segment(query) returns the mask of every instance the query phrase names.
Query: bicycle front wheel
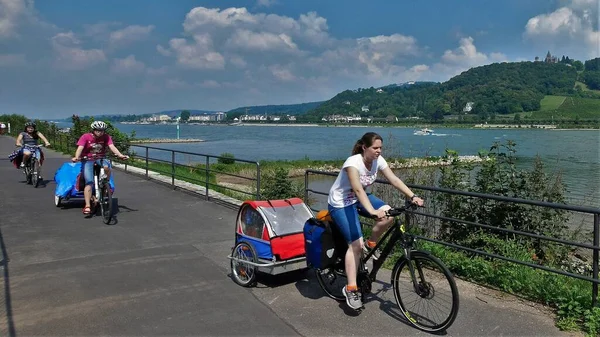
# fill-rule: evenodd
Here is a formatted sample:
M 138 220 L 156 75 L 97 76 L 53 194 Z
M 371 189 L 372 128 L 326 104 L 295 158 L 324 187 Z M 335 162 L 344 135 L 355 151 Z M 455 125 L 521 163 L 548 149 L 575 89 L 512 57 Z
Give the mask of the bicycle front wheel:
M 112 191 L 110 187 L 109 183 L 104 183 L 102 187 L 100 195 L 101 200 L 100 201 L 102 217 L 105 224 L 109 224 L 112 218 L 113 214 L 113 208 Z
M 403 314 L 413 326 L 427 332 L 438 332 L 446 330 L 454 321 L 457 315 L 459 307 L 459 296 L 455 281 L 451 273 L 439 259 L 426 252 L 415 251 L 410 253 L 410 260 L 403 258 L 397 261 L 392 273 L 391 283 L 393 287 L 395 299 Z M 414 283 L 411 271 L 411 265 L 414 272 Z
M 39 185 L 40 181 L 40 164 L 38 160 L 34 159 L 32 159 L 32 165 L 31 163 L 32 169 L 33 171 L 31 176 L 32 178 L 32 184 L 36 189 Z

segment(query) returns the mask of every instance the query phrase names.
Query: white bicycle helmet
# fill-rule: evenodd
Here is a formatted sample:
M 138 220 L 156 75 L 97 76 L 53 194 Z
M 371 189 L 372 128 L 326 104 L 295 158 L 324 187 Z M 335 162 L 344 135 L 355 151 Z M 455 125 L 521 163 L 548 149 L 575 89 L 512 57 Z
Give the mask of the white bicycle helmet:
M 106 130 L 108 126 L 107 125 L 105 122 L 101 121 L 95 121 L 91 124 L 91 128 L 94 130 L 102 130 L 102 131 Z

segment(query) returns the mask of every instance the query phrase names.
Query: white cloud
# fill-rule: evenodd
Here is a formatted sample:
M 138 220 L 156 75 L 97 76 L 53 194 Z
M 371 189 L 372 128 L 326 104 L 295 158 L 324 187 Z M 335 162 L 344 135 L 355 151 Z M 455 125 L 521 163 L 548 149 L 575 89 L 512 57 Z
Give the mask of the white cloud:
M 212 41 L 209 35 L 197 35 L 194 37 L 195 43 L 189 43 L 184 39 L 170 39 L 170 47 L 173 51 L 179 64 L 185 67 L 197 69 L 223 69 L 225 65 L 225 59 L 220 53 L 211 51 Z
M 169 70 L 169 68 L 165 66 L 161 66 L 163 67 L 155 68 L 146 68 L 146 71 L 148 75 L 154 76 L 158 76 L 167 74 Z
M 161 46 L 162 45 L 157 45 L 156 48 L 159 53 L 160 54 L 164 56 L 171 56 L 171 54 L 172 54 L 170 50 Z
M 278 35 L 267 32 L 262 32 L 258 33 L 243 29 L 234 31 L 236 32 L 227 40 L 226 44 L 234 48 L 238 48 L 250 50 L 269 51 L 296 50 L 297 46 L 288 35 L 282 33 Z
M 269 7 L 277 3 L 277 1 L 275 0 L 257 0 L 257 6 Z
M 446 50 L 442 56 L 442 60 L 447 63 L 454 64 L 477 65 L 482 64 L 487 61 L 488 57 L 484 54 L 480 52 L 478 52 L 474 44 L 473 45 L 474 40 L 471 36 L 460 40 L 460 45 L 457 49 L 453 50 Z
M 174 78 L 175 79 L 168 79 L 166 82 L 166 87 L 170 89 L 183 89 L 189 87 L 189 84 L 182 80 Z
M 473 37 L 467 37 L 459 39 L 459 46 L 452 50 L 446 50 L 441 57 L 440 62 L 435 63 L 427 69 L 420 67 L 421 72 L 419 73 L 422 77 L 439 81 L 444 81 L 465 71 L 473 67 L 482 66 L 487 64 L 508 61 L 508 58 L 505 54 L 497 52 L 492 52 L 488 54 L 477 50 Z
M 184 29 L 186 32 L 190 32 L 206 26 L 210 26 L 227 27 L 235 24 L 246 23 L 250 24 L 255 23 L 257 19 L 244 8 L 228 8 L 221 11 L 219 8 L 210 9 L 202 7 L 195 7 L 186 16 L 184 23 Z
M 123 46 L 131 43 L 137 41 L 142 40 L 147 38 L 154 29 L 154 25 L 144 26 L 135 25 L 131 25 L 122 29 L 115 31 L 110 34 L 109 41 L 113 46 Z
M 25 54 L 0 54 L 0 67 L 8 67 L 21 66 L 26 64 Z
M 131 75 L 143 72 L 145 68 L 145 64 L 137 60 L 134 55 L 130 55 L 125 58 L 119 59 L 120 58 L 115 58 L 111 68 L 111 72 L 120 75 Z
M 21 0 L 0 0 L 0 38 L 12 37 L 16 35 L 16 29 L 18 24 L 22 17 L 25 13 L 27 9 L 25 1 Z
M 570 8 L 564 7 L 549 14 L 542 14 L 528 20 L 525 29 L 525 34 L 529 36 L 546 35 L 554 35 L 564 33 L 571 35 L 581 32 L 582 26 L 582 19 L 574 13 Z
M 67 33 L 60 33 L 51 38 L 51 42 L 56 55 L 55 64 L 62 69 L 71 70 L 82 70 L 96 65 L 106 61 L 106 57 L 103 51 L 99 49 L 84 49 L 80 47 L 80 42 L 72 31 Z
M 572 0 L 564 6 L 559 8 L 552 12 L 538 15 L 529 19 L 526 25 L 523 35 L 525 39 L 537 45 L 567 51 L 571 53 L 581 54 L 582 53 L 594 57 L 600 56 L 598 35 L 599 29 L 599 20 L 598 19 L 600 4 L 597 0 Z
M 247 65 L 247 63 L 241 56 L 237 55 L 229 55 L 229 62 L 238 68 L 245 68 Z
M 289 69 L 283 66 L 279 65 L 273 65 L 269 67 L 269 69 L 275 78 L 281 81 L 292 81 L 296 79 L 296 78 Z
M 204 80 L 200 85 L 200 87 L 205 88 L 218 88 L 222 86 L 217 82 L 218 81 L 213 80 Z

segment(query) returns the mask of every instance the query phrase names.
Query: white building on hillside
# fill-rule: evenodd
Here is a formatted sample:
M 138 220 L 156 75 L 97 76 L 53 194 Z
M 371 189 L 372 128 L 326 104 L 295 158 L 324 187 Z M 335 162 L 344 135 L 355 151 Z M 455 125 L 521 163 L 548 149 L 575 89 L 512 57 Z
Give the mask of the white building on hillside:
M 463 107 L 463 112 L 467 113 L 471 112 L 473 108 L 475 103 L 473 102 L 467 102 L 464 108 Z

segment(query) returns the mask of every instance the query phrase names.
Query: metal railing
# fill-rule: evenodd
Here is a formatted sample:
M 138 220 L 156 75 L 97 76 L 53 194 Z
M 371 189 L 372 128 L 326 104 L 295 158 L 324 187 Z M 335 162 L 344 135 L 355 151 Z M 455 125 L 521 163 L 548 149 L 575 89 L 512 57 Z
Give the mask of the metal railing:
M 136 144 L 128 144 L 130 151 L 130 158 L 134 159 L 134 164 L 125 162 L 126 166 L 131 165 L 145 170 L 145 178 L 152 179 L 148 171 L 156 172 L 171 177 L 171 183 L 172 187 L 184 188 L 181 186 L 176 186 L 175 179 L 183 180 L 193 184 L 203 186 L 205 190 L 204 196 L 209 200 L 209 190 L 228 190 L 242 195 L 246 195 L 257 200 L 261 200 L 260 191 L 261 186 L 260 171 L 260 163 L 255 161 L 183 151 L 174 150 Z M 251 192 L 216 182 L 211 178 L 211 174 L 215 174 L 243 181 L 244 183 L 234 185 L 249 185 L 248 182 L 252 182 L 256 189 Z M 222 168 L 229 164 L 241 163 L 252 164 L 256 173 L 251 177 L 228 172 Z M 178 174 L 179 169 L 184 169 L 191 173 L 185 174 Z M 185 160 L 184 156 L 188 157 L 188 163 L 183 163 Z M 151 152 L 155 152 L 156 156 L 151 156 Z M 201 160 L 192 160 L 192 156 Z M 142 151 L 136 151 L 136 149 L 142 149 Z M 164 170 L 167 167 L 168 171 Z
M 230 194 L 235 194 L 261 200 L 261 181 L 260 177 L 261 171 L 260 162 L 254 161 L 206 154 L 168 149 L 152 146 L 147 146 L 134 143 L 115 143 L 121 150 L 125 150 L 130 157 L 129 161 L 114 160 L 124 165 L 127 171 L 130 166 L 139 168 L 143 170 L 143 174 L 147 179 L 160 180 L 153 177 L 151 171 L 170 178 L 170 185 L 174 188 L 184 189 L 196 193 L 197 191 L 185 188 L 183 184 L 177 184 L 175 180 L 182 180 L 204 188 L 203 196 L 208 200 L 210 196 L 209 191 L 223 191 L 225 195 Z M 55 133 L 47 135 L 56 149 L 69 153 L 75 153 L 77 139 L 72 138 L 69 134 Z M 252 164 L 254 173 L 250 176 L 232 173 L 223 169 L 229 164 L 240 163 Z M 225 184 L 216 182 L 215 175 L 241 181 L 241 184 Z M 247 186 L 254 185 L 252 191 L 244 190 L 236 186 Z M 183 170 L 188 171 L 184 175 Z
M 410 213 L 421 216 L 435 223 L 444 222 L 464 225 L 533 239 L 567 245 L 590 251 L 592 256 L 592 273 L 591 277 L 579 273 L 575 273 L 528 262 L 463 246 L 453 243 L 440 240 L 430 236 L 415 235 L 419 239 L 450 247 L 490 258 L 502 260 L 521 265 L 587 281 L 592 283 L 592 306 L 598 305 L 599 266 L 600 236 L 600 208 L 585 207 L 529 200 L 486 194 L 462 191 L 436 187 L 407 184 L 412 190 L 427 191 L 432 194 L 442 193 L 480 199 L 534 206 L 550 209 L 561 210 L 580 213 L 585 215 L 592 220 L 593 236 L 591 244 L 556 238 L 540 234 L 499 227 L 477 222 L 440 215 L 440 212 L 426 212 L 419 210 Z M 326 172 L 308 169 L 305 173 L 305 200 L 310 200 L 312 194 L 324 196 L 328 195 L 328 191 L 315 190 L 310 188 L 309 176 L 314 175 L 337 177 L 337 173 Z M 390 185 L 387 181 L 377 179 L 376 184 Z

